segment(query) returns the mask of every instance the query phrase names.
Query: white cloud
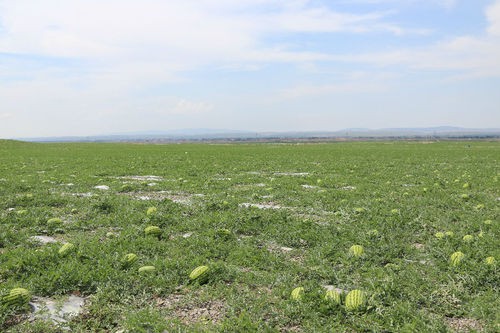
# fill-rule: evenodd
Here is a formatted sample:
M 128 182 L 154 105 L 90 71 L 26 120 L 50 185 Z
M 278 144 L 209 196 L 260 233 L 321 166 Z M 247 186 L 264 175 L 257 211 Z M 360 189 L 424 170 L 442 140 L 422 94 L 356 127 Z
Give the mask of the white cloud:
M 205 113 L 212 110 L 214 107 L 212 104 L 204 102 L 198 102 L 182 99 L 177 102 L 177 103 L 171 112 L 174 114 L 180 114 L 184 115 L 189 114 L 196 114 Z
M 336 12 L 322 6 L 313 6 L 310 1 L 283 1 L 271 0 L 249 1 L 169 1 L 147 0 L 139 2 L 128 0 L 117 1 L 77 0 L 63 2 L 54 0 L 48 0 L 41 2 L 29 0 L 2 0 L 0 16 L 5 32 L 0 37 L 0 52 L 31 54 L 61 57 L 89 58 L 102 60 L 118 58 L 127 62 L 148 59 L 180 63 L 190 67 L 215 61 L 247 61 L 246 55 L 251 51 L 267 55 L 275 50 L 260 45 L 260 37 L 268 33 L 281 32 L 336 32 L 343 31 L 360 32 L 383 31 L 401 33 L 403 29 L 383 21 L 387 13 L 352 14 Z M 300 51 L 297 56 L 284 59 L 279 55 L 271 58 L 288 61 L 301 61 Z M 268 7 L 275 9 L 263 11 Z
M 339 56 L 334 57 L 339 61 L 368 63 L 373 65 L 385 67 L 401 66 L 411 71 L 441 71 L 450 73 L 444 79 L 451 77 L 456 78 L 485 77 L 500 77 L 500 33 L 500 0 L 497 0 L 494 4 L 488 7 L 485 12 L 489 25 L 484 34 L 480 35 L 464 35 L 437 42 L 432 45 L 416 48 L 396 49 L 392 51 Z
M 398 5 L 423 4 L 427 4 L 436 5 L 450 9 L 456 6 L 458 0 L 346 0 L 342 0 L 339 2 L 348 3 L 355 3 L 378 4 L 385 4 L 383 3 Z
M 486 13 L 487 18 L 489 22 L 489 24 L 488 33 L 494 36 L 500 36 L 500 1 L 497 1 L 487 8 Z

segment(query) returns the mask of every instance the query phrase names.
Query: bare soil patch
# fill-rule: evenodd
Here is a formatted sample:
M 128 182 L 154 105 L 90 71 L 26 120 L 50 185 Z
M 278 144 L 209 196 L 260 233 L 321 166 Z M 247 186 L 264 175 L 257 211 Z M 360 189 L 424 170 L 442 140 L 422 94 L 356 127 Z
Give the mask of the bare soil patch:
M 479 332 L 483 331 L 483 327 L 482 325 L 478 320 L 470 318 L 446 318 L 445 320 L 448 327 L 454 331 L 455 332 L 468 332 L 475 331 Z

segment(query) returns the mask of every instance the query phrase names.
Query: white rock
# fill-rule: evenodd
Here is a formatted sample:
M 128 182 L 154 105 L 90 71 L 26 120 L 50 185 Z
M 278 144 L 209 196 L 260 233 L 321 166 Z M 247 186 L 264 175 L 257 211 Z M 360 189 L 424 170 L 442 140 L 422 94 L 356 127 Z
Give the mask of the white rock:
M 36 235 L 38 236 L 34 236 L 30 237 L 30 240 L 44 244 L 52 243 L 56 243 L 58 242 L 55 238 L 48 236 Z
M 77 296 L 72 295 L 62 302 L 56 301 L 50 298 L 34 297 L 32 302 L 30 304 L 32 305 L 34 312 L 33 317 L 38 318 L 43 318 L 51 320 L 56 324 L 61 324 L 66 323 L 69 318 L 70 317 L 79 315 L 82 312 L 85 301 L 85 299 Z

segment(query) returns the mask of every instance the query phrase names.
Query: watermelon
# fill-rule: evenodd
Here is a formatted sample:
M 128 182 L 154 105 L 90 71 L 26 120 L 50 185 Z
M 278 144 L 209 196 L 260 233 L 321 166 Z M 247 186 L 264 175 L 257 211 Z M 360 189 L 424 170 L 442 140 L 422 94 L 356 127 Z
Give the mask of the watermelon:
M 209 271 L 209 267 L 204 265 L 203 266 L 199 266 L 197 267 L 193 270 L 191 272 L 189 275 L 189 279 L 192 281 L 198 280 L 199 281 L 204 281 L 208 276 Z
M 149 226 L 144 229 L 144 231 L 146 236 L 149 236 L 160 237 L 161 233 L 162 233 L 161 229 L 157 226 Z
M 31 296 L 28 290 L 23 288 L 15 288 L 10 291 L 8 295 L 5 295 L 2 299 L 2 303 L 8 306 L 22 306 L 28 304 L 31 298 Z
M 221 238 L 228 239 L 232 236 L 232 232 L 228 229 L 222 228 L 220 230 L 219 228 L 216 232 L 217 237 Z
M 122 267 L 125 268 L 132 266 L 138 259 L 137 255 L 133 253 L 129 253 L 124 256 L 121 261 Z
M 149 207 L 147 210 L 146 215 L 148 216 L 152 216 L 156 214 L 157 210 L 157 208 L 155 207 Z
M 139 274 L 140 273 L 148 273 L 153 272 L 157 269 L 153 266 L 143 266 L 138 269 Z
M 305 292 L 303 287 L 298 287 L 294 289 L 293 289 L 291 293 L 291 299 L 297 301 L 301 300 L 303 297 Z
M 106 235 L 107 238 L 115 238 L 116 236 L 117 235 L 113 232 L 107 232 Z
M 495 257 L 491 256 L 489 258 L 488 256 L 485 260 L 485 263 L 488 265 L 492 266 L 496 264 L 496 260 Z
M 447 231 L 446 233 L 445 231 L 445 236 L 449 237 L 453 237 L 454 235 L 455 234 L 451 231 Z
M 52 218 L 48 220 L 47 221 L 47 226 L 50 228 L 56 228 L 60 227 L 63 223 L 63 221 L 59 218 Z
M 435 237 L 439 239 L 443 239 L 445 236 L 446 235 L 442 232 L 437 232 L 435 235 Z
M 465 257 L 464 253 L 457 251 L 452 254 L 450 258 L 450 262 L 452 266 L 458 266 L 461 262 L 464 257 Z
M 364 305 L 365 301 L 365 297 L 364 293 L 360 290 L 351 290 L 347 295 L 345 301 L 345 306 L 346 310 L 350 311 L 354 311 L 358 310 Z
M 326 294 L 325 295 L 325 299 L 326 301 L 330 301 L 336 304 L 340 304 L 341 302 L 341 295 L 335 290 L 327 290 Z
M 463 237 L 463 241 L 467 243 L 469 243 L 473 241 L 474 239 L 475 238 L 471 235 L 466 235 Z
M 70 243 L 66 243 L 62 245 L 58 252 L 59 254 L 59 255 L 63 256 L 63 257 L 68 255 L 70 253 L 76 249 L 76 247 L 74 244 Z
M 354 245 L 350 247 L 349 252 L 351 255 L 356 257 L 360 257 L 364 254 L 364 250 L 363 246 L 359 245 Z
M 377 229 L 373 229 L 369 231 L 368 234 L 369 236 L 374 238 L 379 236 L 379 233 Z

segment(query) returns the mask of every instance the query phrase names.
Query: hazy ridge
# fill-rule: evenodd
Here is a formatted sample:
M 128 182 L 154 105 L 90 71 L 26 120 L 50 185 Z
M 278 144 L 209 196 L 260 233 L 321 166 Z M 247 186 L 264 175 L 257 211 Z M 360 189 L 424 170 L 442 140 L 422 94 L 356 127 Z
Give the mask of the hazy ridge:
M 500 128 L 466 128 L 446 126 L 418 128 L 386 128 L 380 129 L 358 128 L 351 128 L 335 131 L 272 131 L 266 132 L 219 129 L 183 129 L 163 131 L 144 131 L 117 133 L 91 136 L 61 136 L 45 137 L 15 138 L 22 141 L 41 142 L 115 142 L 180 141 L 202 141 L 206 140 L 259 141 L 269 139 L 348 139 L 354 139 L 371 138 L 375 139 L 390 138 L 466 138 L 487 137 L 500 138 Z

